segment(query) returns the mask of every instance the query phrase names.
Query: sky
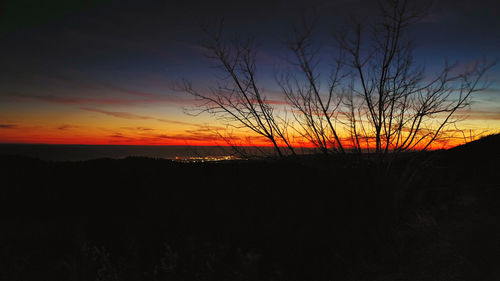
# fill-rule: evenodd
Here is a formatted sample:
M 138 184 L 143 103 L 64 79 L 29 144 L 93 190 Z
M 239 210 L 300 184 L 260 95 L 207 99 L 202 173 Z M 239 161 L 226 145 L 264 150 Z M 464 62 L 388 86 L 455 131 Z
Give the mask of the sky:
M 315 37 L 327 46 L 334 30 L 344 24 L 347 15 L 356 14 L 368 18 L 373 14 L 375 1 L 362 0 L 264 1 L 106 1 L 91 0 L 69 1 L 46 1 L 6 0 L 0 6 L 0 143 L 105 144 L 180 145 L 212 145 L 218 143 L 214 131 L 227 129 L 225 124 L 212 116 L 205 114 L 194 116 L 190 113 L 194 104 L 192 96 L 175 89 L 175 84 L 185 78 L 201 89 L 209 87 L 217 77 L 212 64 L 204 55 L 199 45 L 201 24 L 224 18 L 228 30 L 244 36 L 254 36 L 258 44 L 259 82 L 272 100 L 284 100 L 273 78 L 273 70 L 284 63 L 285 49 L 283 42 L 292 24 L 305 11 L 313 9 L 320 14 L 320 26 Z M 495 1 L 444 0 L 435 2 L 428 16 L 413 27 L 411 34 L 417 43 L 416 60 L 431 72 L 441 67 L 446 59 L 467 64 L 483 57 L 491 61 L 500 58 L 500 5 Z M 500 132 L 500 68 L 498 64 L 486 74 L 490 83 L 487 89 L 475 96 L 471 107 L 461 113 L 469 118 L 461 123 L 462 128 Z M 235 136 L 252 139 L 246 132 L 234 130 Z M 252 144 L 265 144 L 261 139 L 253 138 Z

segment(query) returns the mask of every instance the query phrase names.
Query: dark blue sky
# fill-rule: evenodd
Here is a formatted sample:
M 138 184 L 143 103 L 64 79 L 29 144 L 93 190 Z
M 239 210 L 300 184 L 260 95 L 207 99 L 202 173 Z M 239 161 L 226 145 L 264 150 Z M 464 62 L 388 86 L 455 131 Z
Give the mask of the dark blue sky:
M 263 67 L 277 56 L 283 56 L 284 47 L 280 44 L 293 21 L 305 10 L 313 8 L 320 12 L 322 20 L 317 36 L 325 45 L 330 41 L 329 34 L 344 22 L 346 15 L 358 14 L 366 19 L 376 11 L 376 1 L 318 1 L 91 1 L 75 1 L 75 5 L 63 4 L 71 1 L 10 1 L 2 11 L 4 26 L 1 35 L 0 58 L 3 63 L 2 83 L 3 87 L 17 80 L 24 80 L 30 74 L 83 76 L 76 79 L 97 78 L 113 84 L 129 82 L 141 76 L 160 75 L 170 78 L 179 75 L 206 76 L 206 62 L 202 58 L 196 44 L 199 39 L 199 24 L 219 18 L 224 17 L 229 28 L 243 35 L 248 34 L 256 37 L 261 49 Z M 491 59 L 500 57 L 500 25 L 498 1 L 437 1 L 426 19 L 414 27 L 414 37 L 419 47 L 417 54 L 422 63 L 433 65 L 441 62 L 446 58 L 464 62 L 485 56 Z

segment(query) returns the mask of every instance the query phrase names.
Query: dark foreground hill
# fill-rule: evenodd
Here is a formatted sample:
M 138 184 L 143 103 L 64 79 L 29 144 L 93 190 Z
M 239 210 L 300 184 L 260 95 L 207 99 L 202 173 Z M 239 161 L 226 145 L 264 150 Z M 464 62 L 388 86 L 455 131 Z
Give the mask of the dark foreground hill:
M 500 184 L 498 180 L 498 169 L 500 162 L 500 141 L 497 135 L 447 151 L 405 154 L 393 159 L 381 159 L 368 155 L 335 156 L 330 159 L 314 156 L 284 160 L 234 161 L 211 163 L 181 163 L 158 159 L 132 158 L 121 160 L 104 159 L 81 162 L 48 162 L 16 156 L 0 156 L 2 166 L 0 256 L 0 280 L 310 280 L 496 280 L 500 274 L 500 224 Z

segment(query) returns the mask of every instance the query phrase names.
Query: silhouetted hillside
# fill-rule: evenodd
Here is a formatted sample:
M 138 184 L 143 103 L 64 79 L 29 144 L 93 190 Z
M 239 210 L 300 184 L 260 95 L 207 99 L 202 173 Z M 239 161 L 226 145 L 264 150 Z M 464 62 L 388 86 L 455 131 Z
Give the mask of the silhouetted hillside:
M 123 160 L 103 159 L 78 162 L 50 162 L 16 156 L 2 156 L 3 177 L 0 245 L 3 249 L 0 255 L 0 280 L 314 280 L 495 280 L 499 273 L 497 265 L 500 260 L 500 227 L 496 224 L 500 210 L 500 196 L 495 153 L 498 149 L 498 135 L 447 151 L 403 154 L 395 159 L 385 159 L 364 155 L 347 155 L 335 157 L 310 156 L 285 160 L 229 161 L 206 163 L 180 163 L 167 160 L 131 157 Z
M 480 153 L 496 155 L 500 154 L 500 134 L 492 134 L 494 135 L 489 135 L 481 138 L 477 140 L 455 147 L 449 150 L 453 152 L 472 153 Z

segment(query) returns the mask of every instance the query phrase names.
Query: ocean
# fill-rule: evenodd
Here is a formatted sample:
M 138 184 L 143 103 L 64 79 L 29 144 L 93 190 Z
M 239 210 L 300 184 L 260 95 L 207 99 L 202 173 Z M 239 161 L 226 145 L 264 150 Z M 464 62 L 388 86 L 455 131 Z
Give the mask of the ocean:
M 211 161 L 235 159 L 240 159 L 230 147 L 206 146 L 153 146 L 131 145 L 63 145 L 41 144 L 0 144 L 0 155 L 21 155 L 51 161 L 81 161 L 104 158 L 122 159 L 131 156 L 169 159 L 181 161 Z M 252 153 L 252 155 L 272 155 L 273 151 L 268 147 L 245 147 L 244 149 Z

